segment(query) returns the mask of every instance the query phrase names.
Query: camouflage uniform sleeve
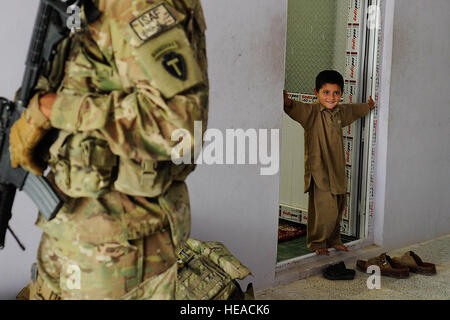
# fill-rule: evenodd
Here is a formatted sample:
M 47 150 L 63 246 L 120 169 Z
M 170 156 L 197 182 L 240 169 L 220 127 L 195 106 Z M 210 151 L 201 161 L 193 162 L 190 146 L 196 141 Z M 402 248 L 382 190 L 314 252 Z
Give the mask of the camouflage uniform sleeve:
M 171 150 L 182 140 L 172 141 L 172 135 L 176 129 L 183 129 L 189 134 L 192 148 L 194 143 L 194 121 L 201 121 L 204 129 L 206 127 L 208 96 L 207 66 L 204 34 L 205 28 L 201 6 L 198 1 L 173 0 L 169 1 L 124 0 L 99 2 L 104 15 L 100 20 L 89 26 L 90 36 L 95 45 L 83 40 L 83 50 L 71 50 L 75 53 L 65 70 L 83 69 L 83 72 L 66 72 L 65 80 L 56 100 L 51 115 L 52 126 L 69 132 L 92 131 L 92 135 L 107 140 L 113 153 L 121 157 L 130 159 L 163 161 L 171 159 Z M 94 74 L 88 80 L 86 74 Z

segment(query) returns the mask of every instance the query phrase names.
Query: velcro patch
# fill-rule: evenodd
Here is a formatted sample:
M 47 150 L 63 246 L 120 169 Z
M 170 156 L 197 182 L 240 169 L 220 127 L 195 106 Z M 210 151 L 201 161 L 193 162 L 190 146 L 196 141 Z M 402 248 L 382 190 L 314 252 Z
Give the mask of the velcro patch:
M 133 20 L 130 24 L 131 28 L 142 41 L 146 41 L 150 39 L 172 27 L 177 24 L 177 20 L 168 9 L 164 3 L 162 3 L 154 7 L 137 18 Z

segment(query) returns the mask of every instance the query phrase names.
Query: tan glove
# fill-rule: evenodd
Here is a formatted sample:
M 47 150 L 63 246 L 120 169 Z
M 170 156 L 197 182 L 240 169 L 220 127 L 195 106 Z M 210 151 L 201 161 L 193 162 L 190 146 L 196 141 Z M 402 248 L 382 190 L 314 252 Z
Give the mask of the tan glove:
M 38 176 L 42 176 L 46 166 L 35 157 L 35 149 L 51 127 L 50 122 L 42 113 L 39 108 L 39 97 L 37 94 L 31 101 L 28 108 L 21 116 L 12 127 L 10 135 L 10 146 L 11 164 L 14 169 L 20 166 L 24 169 L 33 173 Z

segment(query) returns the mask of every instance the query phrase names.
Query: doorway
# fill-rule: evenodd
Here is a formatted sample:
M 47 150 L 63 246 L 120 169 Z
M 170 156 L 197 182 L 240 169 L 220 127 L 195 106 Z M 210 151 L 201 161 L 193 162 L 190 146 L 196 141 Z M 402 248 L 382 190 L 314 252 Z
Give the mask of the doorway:
M 286 71 L 285 88 L 292 98 L 308 103 L 317 102 L 314 94 L 315 78 L 321 70 L 338 70 L 345 79 L 344 93 L 341 103 L 365 102 L 371 94 L 375 100 L 378 63 L 379 0 L 288 0 L 288 18 L 286 52 Z M 308 217 L 308 195 L 303 193 L 304 187 L 304 132 L 300 125 L 284 113 L 283 117 L 280 176 L 280 193 L 277 262 L 292 260 L 312 253 L 306 246 L 306 228 Z M 346 177 L 348 182 L 347 195 L 347 203 L 341 223 L 341 237 L 344 243 L 366 238 L 369 232 L 371 214 L 369 210 L 371 159 L 373 116 L 370 115 L 343 129 L 346 164 Z

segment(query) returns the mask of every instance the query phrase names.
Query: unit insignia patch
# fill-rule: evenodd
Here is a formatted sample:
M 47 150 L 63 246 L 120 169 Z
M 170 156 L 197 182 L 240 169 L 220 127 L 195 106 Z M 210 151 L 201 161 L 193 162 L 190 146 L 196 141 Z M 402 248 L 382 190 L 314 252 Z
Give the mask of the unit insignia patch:
M 173 26 L 177 24 L 177 20 L 169 11 L 164 3 L 162 3 L 154 7 L 137 18 L 133 20 L 130 24 L 131 27 L 136 34 L 142 41 L 146 41 L 163 32 Z
M 187 73 L 186 62 L 182 55 L 177 53 L 173 51 L 171 51 L 163 56 L 163 60 L 162 62 L 163 66 L 165 69 L 167 71 L 173 76 L 183 81 L 187 80 Z

